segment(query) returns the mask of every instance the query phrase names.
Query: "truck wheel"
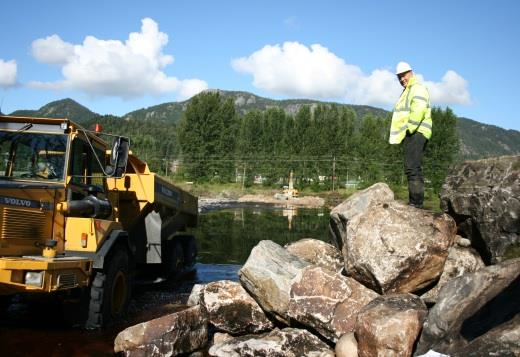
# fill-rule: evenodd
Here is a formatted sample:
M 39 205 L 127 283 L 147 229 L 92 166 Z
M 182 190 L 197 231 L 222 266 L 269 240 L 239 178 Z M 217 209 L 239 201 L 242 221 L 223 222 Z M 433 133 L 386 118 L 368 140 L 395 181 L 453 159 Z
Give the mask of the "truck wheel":
M 182 245 L 177 239 L 173 239 L 165 242 L 165 249 L 166 247 L 164 258 L 162 265 L 162 273 L 164 277 L 168 278 L 177 274 L 182 271 L 184 263 L 184 254 Z
M 197 248 L 195 238 L 193 235 L 182 235 L 181 238 L 181 243 L 183 248 L 184 256 L 184 267 L 187 269 L 192 269 L 196 262 Z
M 118 250 L 109 259 L 107 267 L 104 270 L 95 272 L 94 279 L 90 291 L 90 299 L 86 329 L 92 329 L 99 328 L 122 317 L 127 312 L 128 306 L 130 300 L 131 284 L 129 273 L 129 258 L 126 250 Z

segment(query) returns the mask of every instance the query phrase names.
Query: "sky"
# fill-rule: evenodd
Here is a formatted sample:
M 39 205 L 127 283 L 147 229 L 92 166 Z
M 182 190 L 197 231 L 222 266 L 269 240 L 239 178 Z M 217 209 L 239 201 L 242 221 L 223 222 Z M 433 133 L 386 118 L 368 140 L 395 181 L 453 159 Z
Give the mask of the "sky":
M 20 109 L 38 109 L 49 102 L 69 97 L 97 113 L 122 115 L 135 110 L 169 102 L 185 100 L 205 89 L 246 91 L 272 99 L 312 99 L 342 103 L 369 105 L 391 111 L 402 89 L 395 76 L 395 66 L 400 61 L 408 62 L 420 80 L 428 86 L 433 106 L 450 107 L 456 115 L 507 129 L 520 130 L 520 114 L 516 108 L 520 94 L 520 1 L 512 0 L 479 1 L 457 0 L 421 1 L 274 0 L 250 1 L 155 0 L 143 1 L 102 0 L 77 1 L 3 0 L 0 6 L 0 110 L 7 114 Z

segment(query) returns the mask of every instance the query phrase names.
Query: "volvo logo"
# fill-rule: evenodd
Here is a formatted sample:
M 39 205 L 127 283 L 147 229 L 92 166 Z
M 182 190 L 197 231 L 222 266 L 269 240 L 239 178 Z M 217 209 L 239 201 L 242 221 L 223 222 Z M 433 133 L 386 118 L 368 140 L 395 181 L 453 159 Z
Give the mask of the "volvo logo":
M 21 207 L 28 208 L 35 208 L 43 210 L 53 210 L 53 207 L 51 203 L 52 202 L 38 201 L 26 199 L 22 199 L 14 197 L 0 196 L 0 204 L 4 205 Z
M 3 199 L 4 204 L 9 205 L 19 206 L 26 207 L 31 207 L 31 201 L 29 200 L 20 199 L 7 197 L 2 197 Z

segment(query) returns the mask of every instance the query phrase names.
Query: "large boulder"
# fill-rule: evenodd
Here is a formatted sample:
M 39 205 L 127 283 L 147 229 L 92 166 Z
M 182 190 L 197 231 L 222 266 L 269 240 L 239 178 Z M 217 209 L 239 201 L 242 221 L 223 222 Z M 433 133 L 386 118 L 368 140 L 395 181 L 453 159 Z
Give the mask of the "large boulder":
M 370 208 L 353 216 L 348 222 L 346 236 L 343 247 L 346 273 L 363 284 L 380 293 L 416 292 L 434 283 L 441 275 L 448 252 L 454 241 L 456 234 L 456 226 L 454 220 L 446 214 L 439 214 L 419 209 L 394 201 L 382 203 L 373 203 Z
M 329 229 L 332 244 L 341 250 L 346 239 L 348 221 L 356 215 L 367 211 L 371 205 L 379 203 L 389 202 L 394 200 L 394 194 L 387 184 L 383 183 L 377 183 L 364 190 L 355 193 L 342 203 L 331 210 L 330 214 Z
M 182 311 L 174 313 L 129 327 L 119 333 L 116 337 L 114 344 L 114 352 L 123 352 L 128 357 L 168 356 L 191 352 L 202 347 L 208 341 L 208 321 L 204 310 L 199 306 L 194 306 Z
M 290 296 L 290 290 L 294 279 L 301 271 L 304 268 L 310 264 L 289 253 L 287 250 L 272 241 L 265 240 L 259 242 L 252 250 L 248 259 L 239 272 L 239 277 L 240 281 L 245 288 L 266 312 L 272 313 L 276 318 L 282 322 L 288 323 L 287 313 Z
M 474 161 L 467 161 L 453 168 L 446 179 L 441 191 L 441 208 L 455 218 L 461 235 L 469 238 L 482 256 L 487 264 L 503 261 L 511 253 L 520 250 L 520 156 L 504 156 Z
M 340 251 L 335 246 L 317 239 L 306 238 L 287 244 L 285 247 L 289 253 L 295 255 L 301 259 L 310 263 L 324 268 L 334 272 L 341 272 L 344 267 L 343 257 Z
M 512 357 L 516 357 L 520 356 L 520 314 L 517 314 L 513 319 L 508 322 L 503 324 L 483 335 L 478 337 L 467 344 L 466 346 L 459 348 L 452 352 L 452 356 L 474 357 L 489 356 Z
M 427 314 L 427 308 L 420 298 L 411 294 L 398 294 L 392 295 L 381 296 L 375 299 L 366 306 L 363 309 L 358 315 L 355 329 L 355 333 L 358 343 L 358 356 L 363 357 L 381 356 L 390 357 L 396 357 L 400 356 L 405 357 L 411 356 L 414 344 L 419 335 L 424 320 Z
M 206 284 L 201 290 L 200 304 L 205 308 L 208 314 L 209 322 L 219 330 L 233 334 L 241 334 L 262 332 L 273 328 L 273 324 L 267 317 L 256 301 L 251 297 L 239 283 L 231 281 L 218 281 Z
M 276 329 L 268 333 L 257 335 L 247 335 L 234 338 L 218 344 L 213 345 L 209 350 L 209 356 L 220 357 L 238 356 L 245 357 L 261 356 L 278 357 L 296 357 L 305 356 L 328 357 L 333 357 L 334 353 L 329 346 L 306 330 L 291 328 L 286 328 L 282 330 Z
M 424 353 L 431 349 L 443 353 L 451 354 L 478 340 L 482 343 L 491 339 L 486 337 L 487 333 L 492 334 L 494 329 L 500 329 L 501 325 L 508 322 L 520 313 L 520 257 L 519 259 L 509 260 L 497 265 L 485 267 L 473 273 L 465 274 L 448 282 L 440 291 L 437 302 L 430 311 L 424 326 L 417 349 L 417 354 Z
M 457 244 L 453 245 L 449 250 L 449 254 L 445 263 L 443 271 L 438 282 L 434 287 L 420 297 L 427 303 L 435 303 L 440 289 L 449 281 L 466 273 L 471 273 L 485 266 L 479 254 L 471 247 L 465 245 L 465 239 L 458 237 Z
M 368 303 L 379 295 L 353 279 L 316 266 L 310 266 L 303 269 L 300 275 L 295 280 L 291 287 L 288 316 L 302 324 L 310 327 L 331 341 L 336 342 L 343 334 L 354 331 L 357 314 Z

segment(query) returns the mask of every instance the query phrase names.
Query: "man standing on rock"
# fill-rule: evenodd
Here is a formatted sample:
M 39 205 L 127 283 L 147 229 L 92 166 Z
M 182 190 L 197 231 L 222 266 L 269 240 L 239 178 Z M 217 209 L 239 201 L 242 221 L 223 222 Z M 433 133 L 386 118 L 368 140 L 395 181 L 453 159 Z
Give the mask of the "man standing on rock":
M 396 69 L 396 74 L 400 83 L 404 89 L 394 108 L 391 125 L 389 140 L 390 144 L 398 144 L 403 143 L 403 155 L 405 170 L 408 182 L 409 200 L 408 204 L 419 208 L 423 208 L 424 194 L 424 178 L 422 168 L 422 161 L 423 155 L 427 142 L 430 138 L 432 133 L 432 126 L 430 102 L 428 88 L 418 81 L 409 64 L 405 62 L 398 62 Z

